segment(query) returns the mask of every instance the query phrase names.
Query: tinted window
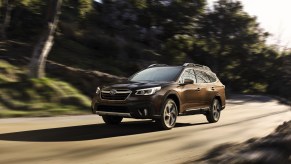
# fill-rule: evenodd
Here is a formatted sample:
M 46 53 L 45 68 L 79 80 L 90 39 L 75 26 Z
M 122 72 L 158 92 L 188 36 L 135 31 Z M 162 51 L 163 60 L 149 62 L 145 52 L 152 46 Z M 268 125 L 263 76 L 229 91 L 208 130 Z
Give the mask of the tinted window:
M 207 74 L 207 75 L 210 80 L 210 82 L 215 82 L 216 80 L 216 76 L 213 74 Z
M 149 68 L 141 71 L 134 75 L 128 80 L 132 81 L 175 81 L 178 76 L 180 73 L 182 68 L 180 67 L 152 67 L 154 68 Z
M 210 80 L 205 72 L 197 70 L 195 70 L 197 81 L 197 83 L 210 83 Z
M 181 77 L 179 81 L 179 83 L 183 83 L 185 79 L 190 79 L 194 81 L 194 83 L 196 83 L 196 79 L 195 74 L 193 70 L 194 69 L 186 69 Z

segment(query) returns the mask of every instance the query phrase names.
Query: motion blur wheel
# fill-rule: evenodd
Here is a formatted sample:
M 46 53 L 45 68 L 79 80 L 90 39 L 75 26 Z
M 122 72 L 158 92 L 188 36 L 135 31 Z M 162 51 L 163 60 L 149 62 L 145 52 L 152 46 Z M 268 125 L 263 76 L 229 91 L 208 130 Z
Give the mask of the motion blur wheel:
M 116 125 L 120 124 L 123 118 L 124 117 L 114 116 L 102 116 L 104 122 L 109 125 Z
M 164 106 L 162 111 L 162 115 L 160 119 L 158 120 L 156 120 L 159 125 L 162 129 L 167 130 L 171 129 L 175 126 L 178 113 L 177 107 L 175 102 L 171 99 L 167 99 Z
M 209 123 L 214 123 L 218 121 L 220 117 L 220 113 L 222 108 L 220 103 L 218 99 L 214 99 L 210 107 L 210 110 L 207 112 L 206 117 Z

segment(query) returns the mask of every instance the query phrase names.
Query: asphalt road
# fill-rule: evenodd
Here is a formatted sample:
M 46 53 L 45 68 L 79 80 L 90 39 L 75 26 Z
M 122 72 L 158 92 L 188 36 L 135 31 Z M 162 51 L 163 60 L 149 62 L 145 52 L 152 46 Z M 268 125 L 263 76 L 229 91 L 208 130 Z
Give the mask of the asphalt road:
M 128 164 L 132 163 L 136 164 L 147 163 L 182 163 L 186 161 L 198 158 L 212 148 L 218 145 L 231 142 L 242 142 L 254 137 L 262 137 L 270 133 L 282 122 L 290 120 L 291 116 L 291 107 L 280 103 L 272 98 L 261 96 L 248 96 L 236 95 L 227 101 L 227 108 L 223 111 L 219 122 L 214 124 L 207 124 L 205 116 L 201 115 L 179 117 L 177 125 L 174 129 L 167 131 L 160 131 L 156 128 L 154 123 L 149 120 L 141 120 L 127 119 L 119 126 L 108 126 L 104 125 L 100 117 L 94 115 L 80 116 L 73 116 L 46 118 L 24 118 L 0 119 L 0 164 L 26 163 L 30 164 L 37 163 L 80 163 L 91 164 L 95 163 L 99 164 L 110 163 Z

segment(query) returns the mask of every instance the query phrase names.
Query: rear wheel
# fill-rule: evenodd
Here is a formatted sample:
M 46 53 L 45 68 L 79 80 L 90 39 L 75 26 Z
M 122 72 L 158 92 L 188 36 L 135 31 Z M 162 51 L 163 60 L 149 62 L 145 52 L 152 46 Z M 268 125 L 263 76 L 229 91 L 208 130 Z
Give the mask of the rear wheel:
M 178 116 L 178 112 L 176 104 L 172 99 L 167 99 L 164 106 L 162 111 L 162 115 L 160 119 L 156 120 L 156 121 L 161 128 L 167 130 L 171 129 L 175 126 L 177 117 Z
M 221 104 L 218 99 L 214 99 L 211 105 L 209 110 L 206 115 L 206 117 L 209 123 L 214 123 L 218 121 L 220 117 L 221 108 L 222 110 Z
M 123 118 L 124 117 L 114 116 L 102 116 L 104 122 L 109 125 L 115 125 L 120 124 Z

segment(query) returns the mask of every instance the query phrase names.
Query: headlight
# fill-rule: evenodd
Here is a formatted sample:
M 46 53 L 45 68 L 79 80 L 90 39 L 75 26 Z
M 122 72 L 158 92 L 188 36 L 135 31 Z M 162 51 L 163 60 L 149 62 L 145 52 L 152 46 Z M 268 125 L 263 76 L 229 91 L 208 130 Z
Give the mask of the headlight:
M 159 85 L 159 87 L 155 87 L 151 88 L 141 89 L 136 91 L 135 95 L 150 95 L 154 94 L 158 91 L 162 89 L 161 88 Z
M 96 94 L 99 94 L 100 92 L 100 87 L 97 87 L 96 92 Z

